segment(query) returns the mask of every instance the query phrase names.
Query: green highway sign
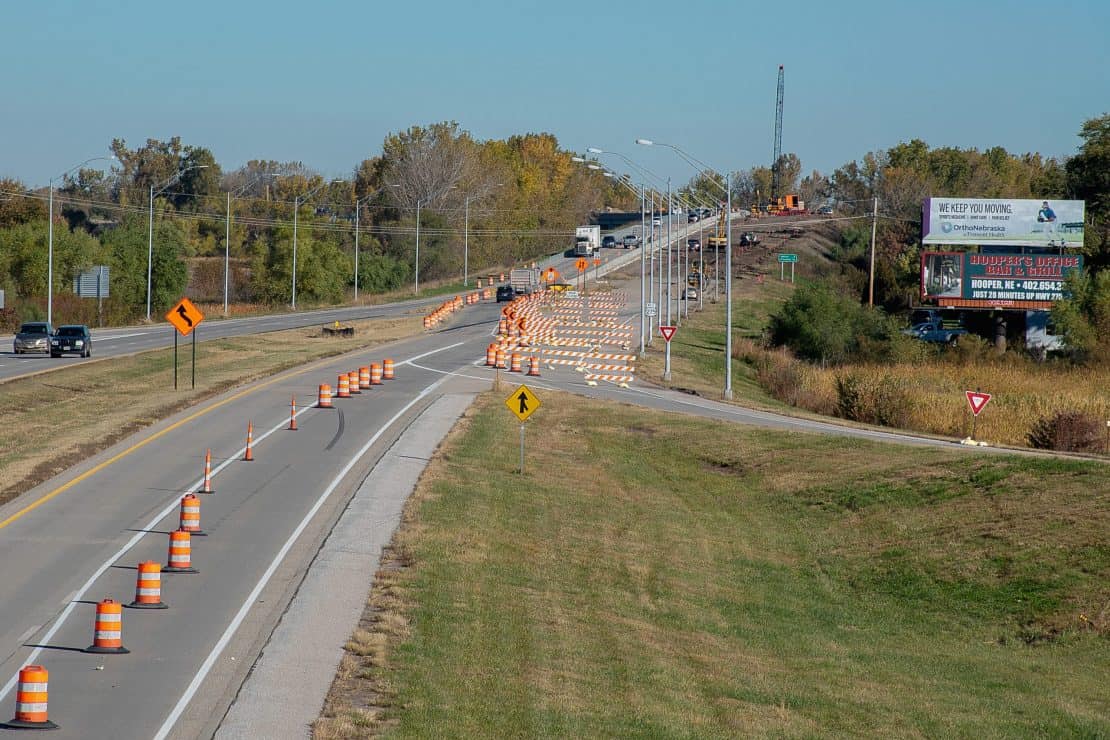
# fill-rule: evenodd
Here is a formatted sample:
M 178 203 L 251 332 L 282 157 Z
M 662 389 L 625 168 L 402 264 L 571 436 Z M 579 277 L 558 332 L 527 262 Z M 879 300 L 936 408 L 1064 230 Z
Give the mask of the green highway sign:
M 790 263 L 797 262 L 798 258 L 797 254 L 778 254 L 778 261 L 781 263 Z

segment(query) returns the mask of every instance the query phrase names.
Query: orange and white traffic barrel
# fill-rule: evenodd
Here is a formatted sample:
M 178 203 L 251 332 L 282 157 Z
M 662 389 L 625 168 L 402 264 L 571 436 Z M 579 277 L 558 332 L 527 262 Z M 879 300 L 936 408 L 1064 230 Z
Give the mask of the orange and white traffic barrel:
M 349 378 L 347 374 L 344 373 L 337 376 L 337 391 L 336 398 L 349 398 L 351 394 L 350 393 Z
M 493 296 L 493 291 L 489 288 L 485 288 L 483 291 L 483 300 L 492 300 Z
M 506 369 L 506 351 L 502 348 L 498 346 L 495 356 L 495 368 L 500 369 Z
M 433 322 L 431 316 L 424 316 L 423 319 L 423 329 L 427 330 L 432 328 Z
M 180 529 L 169 533 L 169 540 L 167 565 L 161 570 L 172 573 L 195 573 L 199 572 L 191 565 L 191 537 L 188 531 Z
M 353 370 L 348 372 L 348 383 L 350 392 L 352 395 L 361 393 L 359 377 L 359 373 L 358 370 Z
M 540 376 L 539 363 L 539 358 L 536 356 L 531 356 L 529 359 L 529 369 L 527 373 L 528 376 Z
M 381 385 L 383 381 L 382 374 L 382 366 L 377 363 L 371 363 L 370 368 L 370 385 Z
M 161 564 L 151 561 L 145 561 L 138 564 L 138 569 L 135 600 L 126 606 L 130 608 L 163 609 L 169 608 L 161 599 Z
M 522 372 L 522 355 L 518 352 L 512 352 L 510 358 L 510 372 Z
M 503 282 L 507 279 L 504 273 L 500 273 L 499 276 L 499 282 Z
M 291 404 L 290 419 L 289 423 L 288 430 L 297 430 L 297 424 L 296 420 L 297 412 L 295 396 L 294 394 L 291 398 Z
M 181 499 L 180 505 L 179 528 L 189 533 L 193 536 L 206 536 L 200 526 L 200 511 L 201 503 L 199 498 L 190 492 Z
M 382 365 L 383 373 L 383 380 L 392 380 L 395 376 L 395 369 L 394 360 L 391 358 L 385 358 Z
M 358 372 L 359 376 L 359 387 L 362 389 L 367 389 L 370 385 L 370 367 L 366 366 L 360 367 Z
M 23 729 L 55 729 L 59 726 L 48 719 L 48 672 L 43 666 L 29 665 L 22 668 L 19 673 L 16 701 L 15 717 L 9 722 L 0 724 L 0 728 Z
M 211 451 L 209 447 L 206 451 L 204 467 L 204 472 L 201 490 L 200 493 L 212 493 L 211 480 Z
M 96 605 L 93 644 L 84 650 L 88 653 L 124 654 L 131 652 L 122 645 L 122 605 L 111 599 L 104 599 Z
M 487 347 L 485 365 L 491 367 L 496 365 L 497 343 L 490 343 Z
M 332 400 L 332 396 L 330 384 L 319 384 L 317 408 L 333 408 Z

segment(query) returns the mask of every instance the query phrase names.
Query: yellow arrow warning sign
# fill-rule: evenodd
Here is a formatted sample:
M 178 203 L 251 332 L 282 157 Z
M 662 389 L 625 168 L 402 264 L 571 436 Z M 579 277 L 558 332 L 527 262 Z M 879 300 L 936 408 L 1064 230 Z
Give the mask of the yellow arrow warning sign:
M 509 410 L 517 416 L 522 422 L 529 418 L 541 405 L 540 401 L 527 386 L 521 385 L 505 400 L 505 404 Z

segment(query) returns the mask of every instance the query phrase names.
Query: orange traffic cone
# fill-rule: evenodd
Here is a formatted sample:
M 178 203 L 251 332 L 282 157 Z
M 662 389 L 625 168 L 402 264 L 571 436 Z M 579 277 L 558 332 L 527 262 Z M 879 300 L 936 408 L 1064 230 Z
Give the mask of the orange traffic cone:
M 291 407 L 290 420 L 288 430 L 297 430 L 297 424 L 296 417 L 297 413 L 295 395 L 291 399 Z
M 21 729 L 55 729 L 59 726 L 49 720 L 47 708 L 48 698 L 48 672 L 43 666 L 29 665 L 22 668 L 19 673 L 15 717 L 7 723 L 0 723 L 0 728 Z
M 212 493 L 211 480 L 211 453 L 210 448 L 206 450 L 204 469 L 204 474 L 202 487 L 200 493 Z
M 122 605 L 111 599 L 105 599 L 96 605 L 96 612 L 94 626 L 94 640 L 92 645 L 84 650 L 88 653 L 125 654 L 131 652 L 122 645 Z
M 167 609 L 168 605 L 161 601 L 161 564 L 151 561 L 146 561 L 138 563 L 138 569 L 135 600 L 126 606 L 130 608 L 157 609 Z
M 248 424 L 247 437 L 245 451 L 243 459 L 245 461 L 252 461 L 254 460 L 252 448 L 253 448 L 253 423 L 249 419 Z

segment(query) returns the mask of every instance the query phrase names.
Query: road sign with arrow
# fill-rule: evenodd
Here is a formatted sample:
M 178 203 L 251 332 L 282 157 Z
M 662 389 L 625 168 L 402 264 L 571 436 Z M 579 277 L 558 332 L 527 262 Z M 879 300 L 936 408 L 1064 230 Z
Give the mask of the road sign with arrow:
M 522 423 L 526 420 L 542 405 L 540 401 L 527 386 L 521 385 L 506 399 L 505 403 L 509 410 L 517 416 Z

